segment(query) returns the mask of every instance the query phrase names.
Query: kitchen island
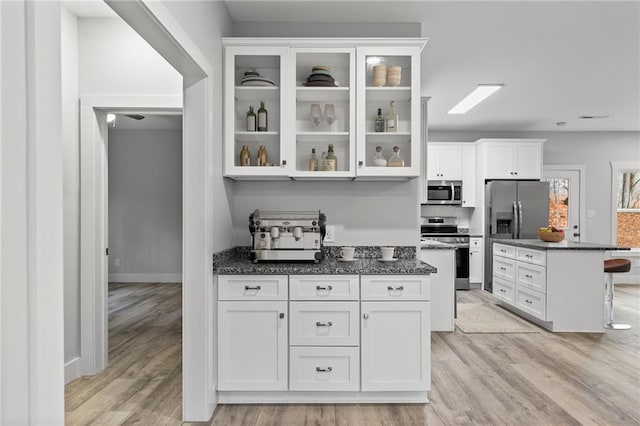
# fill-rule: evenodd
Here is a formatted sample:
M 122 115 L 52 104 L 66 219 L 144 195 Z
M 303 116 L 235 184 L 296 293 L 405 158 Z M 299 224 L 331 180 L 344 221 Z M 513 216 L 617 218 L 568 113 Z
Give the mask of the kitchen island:
M 338 249 L 334 247 L 324 248 L 325 258 L 319 263 L 252 263 L 248 248 L 241 247 L 213 256 L 214 284 L 217 297 L 217 389 L 220 403 L 352 403 L 427 402 L 431 379 L 430 364 L 430 342 L 431 286 L 429 274 L 437 272 L 435 267 L 416 259 L 415 247 L 396 248 L 397 260 L 383 262 L 373 257 L 379 255 L 375 247 L 357 247 L 355 261 L 341 261 L 336 256 Z
M 606 250 L 624 250 L 625 248 L 605 244 L 583 243 L 564 241 L 552 243 L 530 238 L 530 240 L 496 240 L 493 244 L 493 293 L 503 307 L 551 331 L 558 332 L 604 332 L 605 313 L 604 308 L 604 276 L 603 267 Z

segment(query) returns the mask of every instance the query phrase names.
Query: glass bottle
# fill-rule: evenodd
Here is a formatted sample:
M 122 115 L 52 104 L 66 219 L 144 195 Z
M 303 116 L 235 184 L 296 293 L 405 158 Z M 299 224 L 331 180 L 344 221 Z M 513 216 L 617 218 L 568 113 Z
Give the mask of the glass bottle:
M 257 166 L 266 166 L 268 161 L 268 155 L 265 146 L 260 146 L 257 155 Z
M 386 158 L 382 155 L 382 149 L 381 145 L 376 147 L 376 152 L 373 156 L 372 161 L 372 165 L 375 167 L 385 167 L 387 166 L 387 162 Z
M 318 160 L 316 156 L 316 152 L 315 148 L 312 148 L 311 155 L 309 159 L 308 168 L 309 171 L 318 171 Z
M 385 118 L 385 132 L 397 132 L 398 120 L 398 115 L 395 109 L 395 101 L 390 101 L 390 109 Z
M 250 153 L 247 145 L 244 145 L 240 153 L 240 166 L 250 166 L 251 161 L 250 160 Z
M 260 101 L 260 107 L 257 112 L 257 131 L 268 131 L 268 127 L 267 112 L 264 101 Z
M 257 131 L 256 130 L 256 114 L 254 113 L 253 106 L 250 106 L 246 116 L 246 131 L 253 132 Z
M 326 157 L 326 163 L 327 171 L 337 171 L 338 167 L 337 160 L 337 158 L 334 153 L 333 144 L 329 144 L 328 147 L 328 153 Z
M 326 156 L 326 152 L 322 152 L 319 165 L 319 171 L 327 171 L 327 165 Z
M 404 167 L 404 160 L 400 157 L 399 152 L 399 147 L 394 145 L 393 150 L 393 155 L 389 158 L 387 166 L 391 167 Z
M 385 120 L 383 116 L 382 115 L 382 108 L 378 108 L 377 117 L 376 115 L 375 122 L 375 132 L 384 132 L 385 130 Z

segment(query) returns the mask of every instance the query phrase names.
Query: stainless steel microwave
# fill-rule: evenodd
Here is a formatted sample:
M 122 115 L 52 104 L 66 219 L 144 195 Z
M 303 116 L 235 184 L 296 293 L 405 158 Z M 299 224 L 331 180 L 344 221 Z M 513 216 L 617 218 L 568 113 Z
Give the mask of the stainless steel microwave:
M 427 204 L 432 205 L 462 205 L 462 181 L 433 181 L 431 180 L 427 182 Z

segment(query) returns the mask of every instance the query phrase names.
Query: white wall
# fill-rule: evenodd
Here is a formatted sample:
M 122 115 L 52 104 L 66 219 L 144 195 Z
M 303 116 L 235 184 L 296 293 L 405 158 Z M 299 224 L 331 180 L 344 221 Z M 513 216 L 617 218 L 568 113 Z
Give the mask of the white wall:
M 64 242 L 63 247 L 64 269 L 64 313 L 65 333 L 64 338 L 65 370 L 65 381 L 77 376 L 80 333 L 79 327 L 80 309 L 80 299 L 79 278 L 80 274 L 79 259 L 80 202 L 79 195 L 79 168 L 80 162 L 78 122 L 79 113 L 78 66 L 78 21 L 76 16 L 62 8 L 61 23 L 62 79 L 61 87 L 62 93 L 62 129 L 63 151 L 63 199 L 64 207 L 63 228 Z
M 110 128 L 108 157 L 109 171 L 109 282 L 181 282 L 182 264 L 182 130 L 121 130 Z
M 440 132 L 432 131 L 429 135 L 430 140 L 466 142 L 488 137 L 505 138 L 535 138 L 548 139 L 544 145 L 543 160 L 544 164 L 573 164 L 586 166 L 586 209 L 595 211 L 596 217 L 586 219 L 586 223 L 583 227 L 586 231 L 588 242 L 611 243 L 611 174 L 610 161 L 640 161 L 640 133 L 636 132 Z
M 170 65 L 135 32 L 124 22 L 118 18 L 84 18 L 78 20 L 79 47 L 79 86 L 81 95 L 107 94 L 112 95 L 137 94 L 180 95 L 182 91 L 182 80 L 178 72 Z
M 417 245 L 419 236 L 419 221 L 418 178 L 410 181 L 388 182 L 367 182 L 351 181 L 321 182 L 294 181 L 274 182 L 237 182 L 234 192 L 233 202 L 234 222 L 234 245 L 250 245 L 250 235 L 248 227 L 249 214 L 256 209 L 281 211 L 320 210 L 327 215 L 327 224 L 336 226 L 336 240 L 334 245 Z

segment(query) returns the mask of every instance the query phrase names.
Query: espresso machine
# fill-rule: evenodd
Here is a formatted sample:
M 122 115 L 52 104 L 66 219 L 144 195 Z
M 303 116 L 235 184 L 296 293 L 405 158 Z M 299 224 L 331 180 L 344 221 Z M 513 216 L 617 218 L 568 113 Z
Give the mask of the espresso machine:
M 252 237 L 252 249 L 251 254 L 253 262 L 290 261 L 305 261 L 318 263 L 323 257 L 322 251 L 323 241 L 326 231 L 325 225 L 326 219 L 325 215 L 319 211 L 307 212 L 277 211 L 267 211 L 255 210 L 249 217 L 249 227 Z

